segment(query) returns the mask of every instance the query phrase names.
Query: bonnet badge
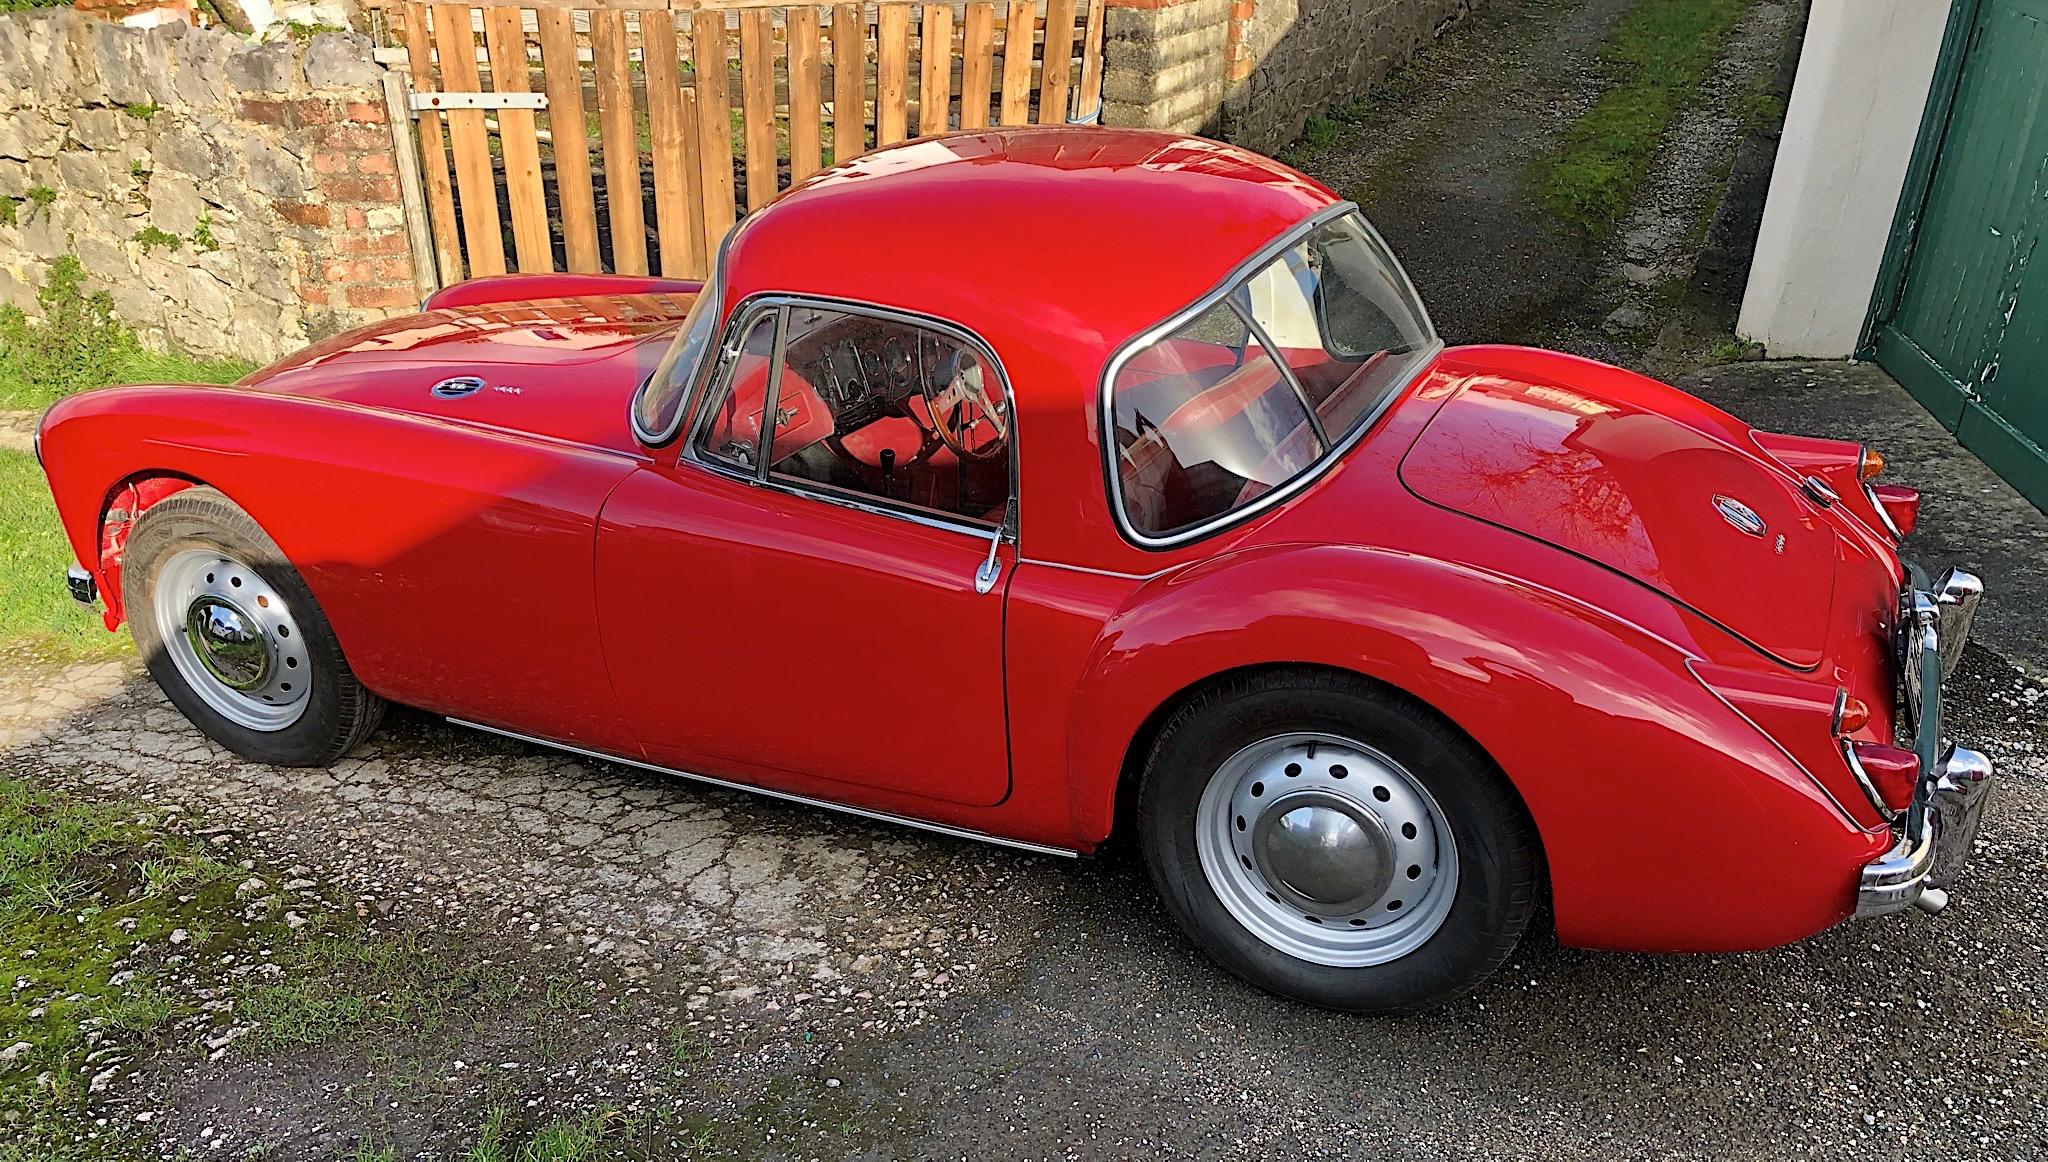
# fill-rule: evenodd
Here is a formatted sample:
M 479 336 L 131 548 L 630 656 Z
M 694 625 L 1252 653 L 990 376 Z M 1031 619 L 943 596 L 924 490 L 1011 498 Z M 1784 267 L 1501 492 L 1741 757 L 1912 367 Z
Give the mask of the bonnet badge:
M 1759 537 L 1765 535 L 1767 527 L 1763 519 L 1752 509 L 1742 502 L 1723 495 L 1715 495 L 1712 499 L 1714 507 L 1729 524 L 1746 534 Z
M 458 376 L 435 383 L 430 390 L 434 397 L 444 399 L 454 399 L 474 394 L 484 388 L 484 382 L 481 378 L 473 376 Z

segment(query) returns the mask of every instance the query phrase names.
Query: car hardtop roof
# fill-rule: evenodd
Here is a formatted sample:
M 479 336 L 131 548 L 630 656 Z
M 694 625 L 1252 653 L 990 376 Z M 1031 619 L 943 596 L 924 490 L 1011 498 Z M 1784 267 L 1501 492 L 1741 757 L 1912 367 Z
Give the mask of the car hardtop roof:
M 1217 141 L 1145 130 L 1045 126 L 959 133 L 891 145 L 821 171 L 745 220 L 730 237 L 724 270 L 727 307 L 759 293 L 786 293 L 856 301 L 932 316 L 965 326 L 1003 350 L 1057 338 L 1096 361 L 1128 337 L 1186 308 L 1272 240 L 1340 199 L 1325 186 L 1277 161 Z

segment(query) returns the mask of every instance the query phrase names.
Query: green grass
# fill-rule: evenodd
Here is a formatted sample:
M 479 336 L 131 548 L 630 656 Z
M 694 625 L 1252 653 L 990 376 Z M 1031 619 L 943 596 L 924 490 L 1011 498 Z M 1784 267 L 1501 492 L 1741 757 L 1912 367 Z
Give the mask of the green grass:
M 65 662 L 117 656 L 128 648 L 126 636 L 107 633 L 94 613 L 71 600 L 64 588 L 63 573 L 74 555 L 62 532 L 42 472 L 29 455 L 0 450 L 0 659 L 30 659 Z
M 1538 198 L 1547 210 L 1591 236 L 1603 236 L 1614 228 L 1628 209 L 1668 128 L 1693 100 L 1729 35 L 1755 0 L 1639 0 L 1618 23 L 1601 59 L 1614 85 L 1566 131 L 1556 151 L 1537 165 Z
M 8 991 L 0 992 L 0 1049 L 26 1042 L 30 1047 L 0 1073 L 0 1162 L 101 1157 L 109 1142 L 84 1138 L 93 1127 L 84 1115 L 92 1077 L 106 1062 L 87 1058 L 98 1036 L 134 1052 L 152 1049 L 174 1021 L 193 1014 L 193 1007 L 162 987 L 156 960 L 177 928 L 186 930 L 178 951 L 198 956 L 226 941 L 249 942 L 270 935 L 258 922 L 242 923 L 233 890 L 245 873 L 214 858 L 205 841 L 176 830 L 142 807 L 87 803 L 16 780 L 0 778 L 0 946 L 8 960 Z M 143 868 L 159 868 L 153 884 Z

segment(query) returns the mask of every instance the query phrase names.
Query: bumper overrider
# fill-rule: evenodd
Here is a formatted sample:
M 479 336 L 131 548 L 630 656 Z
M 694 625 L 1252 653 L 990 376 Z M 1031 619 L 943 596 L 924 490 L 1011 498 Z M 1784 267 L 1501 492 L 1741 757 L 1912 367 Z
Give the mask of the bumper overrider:
M 1932 583 L 1918 566 L 1909 566 L 1909 580 L 1902 594 L 1897 640 L 1899 682 L 1905 716 L 1922 774 L 1913 799 L 1896 824 L 1898 840 L 1885 855 L 1862 868 L 1855 916 L 1864 919 L 1916 907 L 1933 914 L 1947 904 L 1947 888 L 1969 856 L 1995 772 L 1991 761 L 1980 752 L 1942 742 L 1942 683 L 1959 663 L 1983 589 L 1979 578 L 1953 568 Z

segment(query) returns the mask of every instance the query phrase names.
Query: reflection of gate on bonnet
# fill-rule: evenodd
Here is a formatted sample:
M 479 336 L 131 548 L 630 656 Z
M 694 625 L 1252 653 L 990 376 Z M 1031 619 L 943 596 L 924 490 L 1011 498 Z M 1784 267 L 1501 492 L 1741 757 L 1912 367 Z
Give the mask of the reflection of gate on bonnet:
M 756 0 L 489 0 L 470 4 L 386 3 L 380 10 L 383 58 L 409 74 L 424 202 L 441 283 L 508 270 L 646 273 L 700 277 L 735 217 L 824 166 L 911 136 L 998 125 L 1097 120 L 1101 103 L 1104 0 L 1019 0 L 957 4 L 760 2 Z

